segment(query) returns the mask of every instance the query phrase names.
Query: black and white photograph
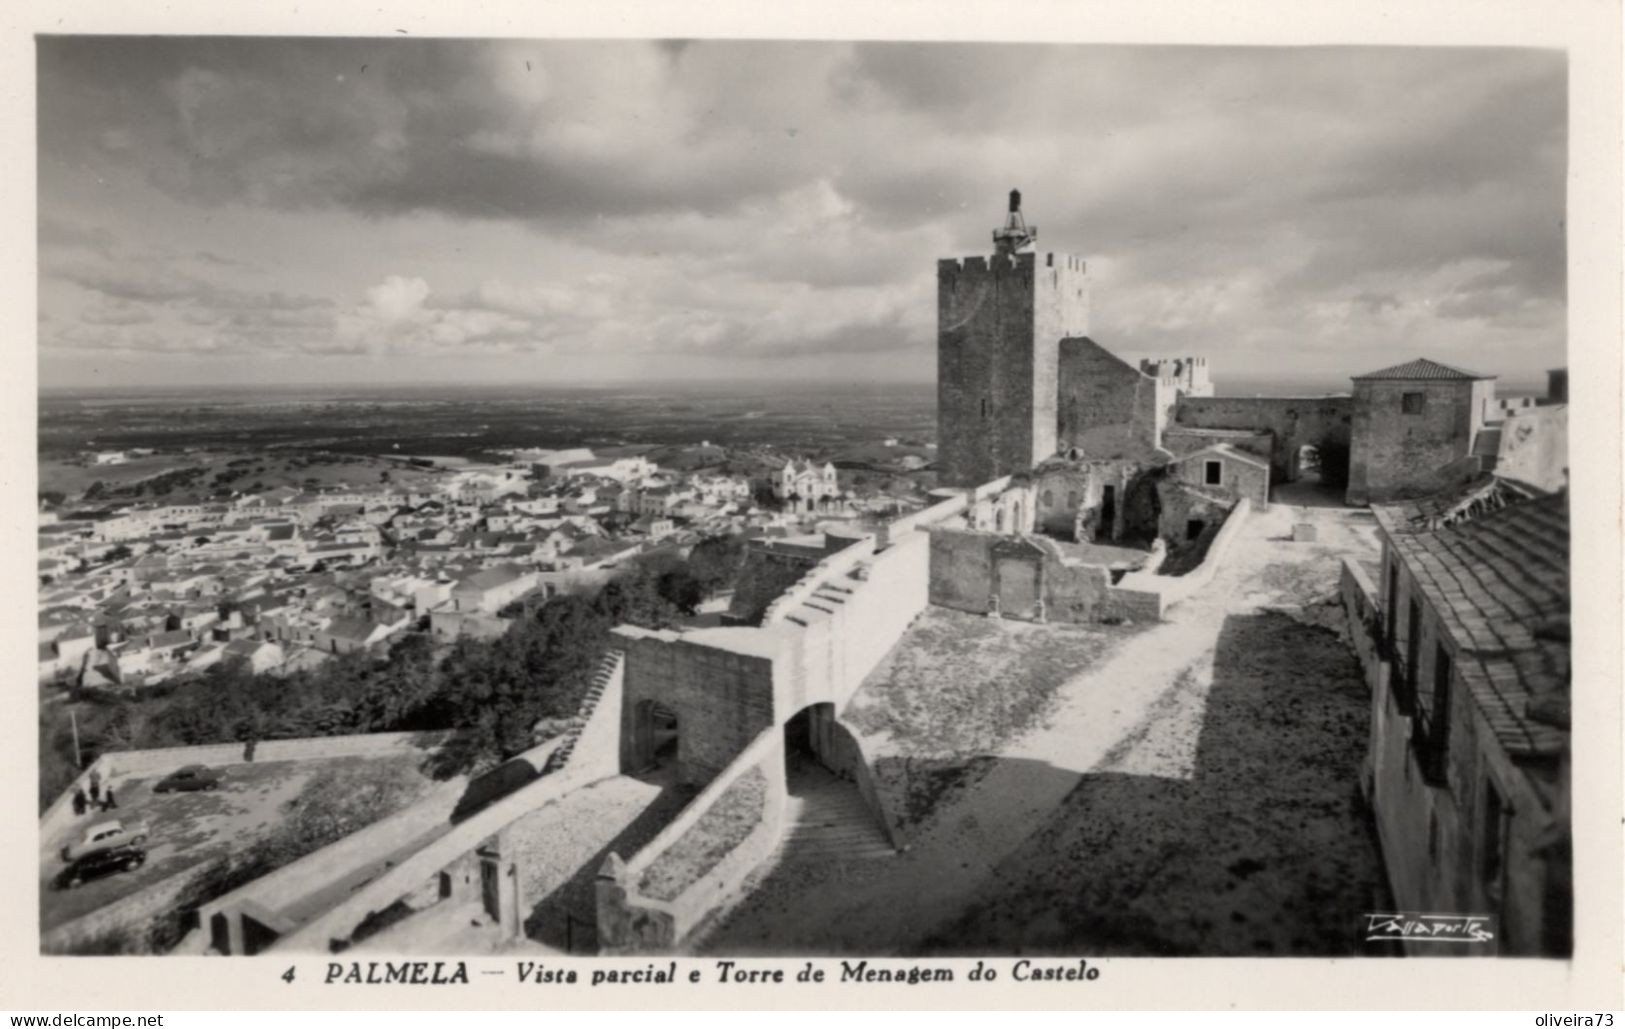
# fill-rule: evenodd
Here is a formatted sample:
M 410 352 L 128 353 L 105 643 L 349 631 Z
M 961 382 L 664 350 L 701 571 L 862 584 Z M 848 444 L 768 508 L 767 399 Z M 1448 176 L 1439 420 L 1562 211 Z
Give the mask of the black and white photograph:
M 1618 468 L 1570 458 L 1589 427 L 1581 372 L 1571 415 L 1571 54 L 1537 45 L 1275 45 L 895 39 L 362 36 L 41 32 L 33 38 L 37 260 L 32 455 L 38 665 L 34 874 L 41 959 L 248 957 L 371 983 L 409 966 L 455 982 L 475 968 L 631 968 L 658 985 L 670 960 L 821 959 L 841 983 L 916 982 L 960 959 L 999 959 L 1012 983 L 1090 981 L 1122 959 L 1444 959 L 1534 971 L 1576 958 L 1576 823 L 1619 816 L 1576 783 L 1580 710 L 1618 716 L 1618 634 L 1577 662 L 1570 498 L 1618 498 Z

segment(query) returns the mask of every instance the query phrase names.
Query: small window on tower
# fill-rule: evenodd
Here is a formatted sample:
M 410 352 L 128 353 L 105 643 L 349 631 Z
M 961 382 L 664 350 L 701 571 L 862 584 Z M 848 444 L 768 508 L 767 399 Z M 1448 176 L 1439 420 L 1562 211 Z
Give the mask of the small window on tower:
M 1222 463 L 1219 461 L 1205 461 L 1205 484 L 1212 485 L 1222 485 Z
M 984 397 L 980 402 L 980 413 L 982 418 L 986 419 L 988 415 L 988 402 Z
M 1407 392 L 1402 394 L 1401 403 L 1402 413 L 1409 414 L 1423 414 L 1425 398 L 1425 394 L 1420 392 Z

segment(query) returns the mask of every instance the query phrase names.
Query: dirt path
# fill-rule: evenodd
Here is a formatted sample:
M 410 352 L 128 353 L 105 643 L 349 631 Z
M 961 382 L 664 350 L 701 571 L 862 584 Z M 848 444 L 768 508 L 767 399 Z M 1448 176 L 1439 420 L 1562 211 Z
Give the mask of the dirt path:
M 905 953 L 962 942 L 968 950 L 1022 949 L 1020 919 L 983 918 L 976 926 L 963 923 L 994 907 L 1022 909 L 1021 896 L 1031 894 L 1039 911 L 1049 905 L 1045 890 L 1067 890 L 1078 873 L 1060 853 L 1034 845 L 1061 820 L 1073 820 L 1067 803 L 1085 780 L 1129 781 L 1154 791 L 1166 784 L 1189 793 L 1189 784 L 1222 757 L 1211 753 L 1210 694 L 1214 690 L 1216 656 L 1238 627 L 1272 606 L 1295 610 L 1335 592 L 1340 554 L 1366 552 L 1374 544 L 1368 517 L 1349 511 L 1278 506 L 1249 520 L 1212 583 L 1170 613 L 1169 620 L 1129 639 L 1105 660 L 1064 683 L 1050 720 L 1004 749 L 981 782 L 955 796 L 906 853 L 891 861 L 772 869 L 760 873 L 754 891 L 700 943 L 706 952 L 828 952 Z M 1313 522 L 1321 535 L 1317 545 L 1283 542 L 1295 520 Z M 1333 677 L 1340 715 L 1359 712 L 1359 698 L 1347 694 L 1347 674 Z M 1264 628 L 1263 647 L 1295 626 L 1275 614 L 1283 624 Z M 1343 774 L 1352 792 L 1354 768 L 1336 768 L 1321 789 L 1332 789 Z M 1311 728 L 1295 744 L 1310 752 L 1325 746 Z M 962 925 L 939 945 L 928 944 L 957 922 Z M 1285 654 L 1287 669 L 1312 656 Z M 1189 820 L 1190 812 L 1180 805 L 1176 817 Z M 1329 661 L 1339 657 L 1335 637 Z M 1226 681 L 1227 698 L 1237 684 Z

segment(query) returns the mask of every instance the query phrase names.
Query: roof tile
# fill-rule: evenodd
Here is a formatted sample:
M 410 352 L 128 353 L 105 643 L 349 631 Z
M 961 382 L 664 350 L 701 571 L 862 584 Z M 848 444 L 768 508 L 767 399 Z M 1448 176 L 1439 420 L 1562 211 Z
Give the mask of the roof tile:
M 1446 365 L 1424 358 L 1414 360 L 1353 377 L 1354 381 L 1367 380 L 1471 380 L 1492 379 L 1496 376 L 1485 375 Z

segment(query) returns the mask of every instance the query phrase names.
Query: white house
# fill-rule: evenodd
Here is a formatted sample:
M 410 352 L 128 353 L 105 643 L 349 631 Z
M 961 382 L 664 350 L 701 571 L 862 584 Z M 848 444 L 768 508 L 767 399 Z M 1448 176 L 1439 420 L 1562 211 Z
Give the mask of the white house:
M 460 581 L 451 589 L 451 599 L 454 611 L 494 613 L 534 588 L 538 581 L 536 571 L 528 571 L 512 564 L 505 564 L 479 572 Z

